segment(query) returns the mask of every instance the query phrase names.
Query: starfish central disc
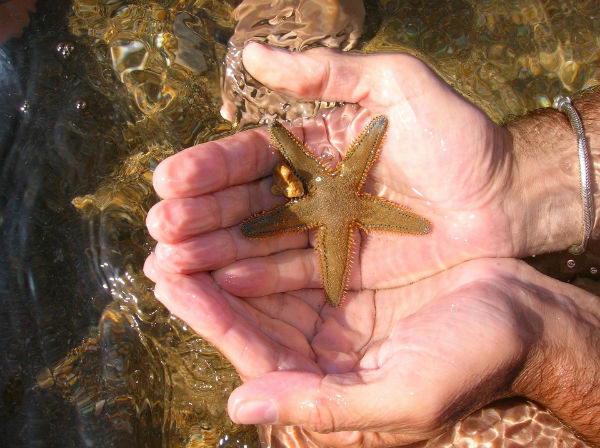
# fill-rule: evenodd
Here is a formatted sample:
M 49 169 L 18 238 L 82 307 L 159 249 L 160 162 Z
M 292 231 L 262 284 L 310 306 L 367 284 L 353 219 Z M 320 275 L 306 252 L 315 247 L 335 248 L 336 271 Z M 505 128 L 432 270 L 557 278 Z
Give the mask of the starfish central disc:
M 345 157 L 333 171 L 321 163 L 309 150 L 278 122 L 273 122 L 269 127 L 272 141 L 295 175 L 303 183 L 305 195 L 249 218 L 242 223 L 241 230 L 244 235 L 251 238 L 271 236 L 285 232 L 299 231 L 317 228 L 317 250 L 319 254 L 323 287 L 329 304 L 333 307 L 338 306 L 343 299 L 347 284 L 353 245 L 352 236 L 354 228 L 412 234 L 426 234 L 431 230 L 429 221 L 387 200 L 360 191 L 370 168 L 377 156 L 387 124 L 387 120 L 383 115 L 373 119 L 351 146 Z

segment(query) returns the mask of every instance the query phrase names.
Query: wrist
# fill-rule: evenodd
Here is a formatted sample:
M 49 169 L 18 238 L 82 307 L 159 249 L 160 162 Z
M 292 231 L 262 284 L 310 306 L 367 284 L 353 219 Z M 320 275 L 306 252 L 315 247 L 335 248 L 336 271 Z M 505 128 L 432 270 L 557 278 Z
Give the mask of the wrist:
M 571 245 L 580 243 L 583 233 L 582 221 L 581 186 L 577 148 L 577 140 L 565 115 L 553 109 L 545 109 L 527 116 L 507 125 L 507 129 L 512 138 L 513 174 L 509 190 L 508 211 L 515 226 L 514 234 L 520 241 L 519 256 L 527 256 L 567 249 Z
M 600 89 L 597 85 L 595 88 L 579 96 L 574 98 L 573 103 L 581 118 L 588 147 L 590 160 L 591 185 L 595 213 L 592 223 L 592 229 L 591 238 L 596 239 L 600 236 L 600 192 L 598 186 L 600 182 Z
M 539 337 L 530 350 L 525 365 L 513 384 L 513 393 L 535 401 L 547 407 L 560 419 L 591 442 L 600 444 L 600 435 L 597 430 L 600 425 L 600 301 L 598 297 L 572 286 L 543 276 L 539 284 L 532 286 L 523 297 L 525 307 L 533 312 L 535 325 L 539 330 Z

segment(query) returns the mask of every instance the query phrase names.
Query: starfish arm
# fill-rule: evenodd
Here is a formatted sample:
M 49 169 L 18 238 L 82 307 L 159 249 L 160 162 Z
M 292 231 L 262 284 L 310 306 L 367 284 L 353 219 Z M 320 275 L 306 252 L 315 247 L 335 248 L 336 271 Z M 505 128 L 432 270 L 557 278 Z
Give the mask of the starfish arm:
M 306 148 L 296 137 L 277 121 L 273 121 L 269 126 L 271 138 L 276 148 L 282 155 L 295 174 L 305 183 L 309 183 L 310 180 L 319 175 L 325 175 L 330 174 L 329 170 L 323 165 L 318 160 L 313 154 L 309 152 Z
M 347 284 L 351 261 L 352 242 L 352 228 L 349 222 L 347 226 L 323 226 L 319 228 L 317 246 L 320 257 L 321 271 L 323 286 L 328 303 L 333 307 L 337 307 L 341 302 L 343 298 Z
M 300 231 L 315 227 L 319 224 L 313 220 L 314 214 L 312 210 L 311 201 L 307 198 L 295 201 L 292 201 L 251 217 L 242 222 L 241 229 L 244 236 L 251 237 L 265 237 L 287 232 Z
M 425 234 L 429 233 L 431 226 L 429 221 L 395 204 L 384 199 L 367 194 L 360 194 L 359 216 L 356 223 L 365 230 L 371 230 L 388 231 L 401 233 L 420 234 Z
M 350 183 L 356 186 L 357 189 L 361 187 L 367 176 L 369 169 L 376 158 L 387 126 L 387 118 L 383 116 L 379 116 L 372 120 L 362 133 L 355 139 L 350 149 L 343 160 L 338 167 L 337 172 L 348 178 Z

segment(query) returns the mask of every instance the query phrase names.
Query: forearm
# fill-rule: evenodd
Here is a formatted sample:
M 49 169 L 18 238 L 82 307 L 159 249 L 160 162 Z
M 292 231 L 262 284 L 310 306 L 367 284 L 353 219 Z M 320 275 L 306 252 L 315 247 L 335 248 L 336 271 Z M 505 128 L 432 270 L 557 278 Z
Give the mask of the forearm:
M 580 244 L 583 236 L 583 218 L 581 192 L 581 181 L 576 137 L 566 116 L 561 112 L 548 107 L 508 124 L 507 129 L 512 137 L 513 175 L 507 205 L 509 214 L 514 217 L 513 234 L 522 241 L 520 255 L 525 256 L 548 252 L 563 250 L 574 244 Z M 592 184 L 596 214 L 592 238 L 599 236 L 600 195 L 597 186 L 600 181 L 600 92 L 594 92 L 575 100 L 574 105 L 582 119 L 592 162 Z
M 539 338 L 534 344 L 524 368 L 513 385 L 515 394 L 529 398 L 546 406 L 558 417 L 591 442 L 600 446 L 600 368 L 600 298 L 573 286 L 543 276 L 541 282 L 532 288 L 523 289 L 526 308 L 532 310 L 535 322 L 531 323 L 539 328 Z

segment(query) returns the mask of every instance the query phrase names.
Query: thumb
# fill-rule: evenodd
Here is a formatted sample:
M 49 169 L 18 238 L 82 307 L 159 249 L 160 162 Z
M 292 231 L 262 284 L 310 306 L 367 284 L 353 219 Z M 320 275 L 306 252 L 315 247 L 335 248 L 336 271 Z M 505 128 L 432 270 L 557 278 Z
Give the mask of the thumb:
M 310 100 L 335 101 L 357 103 L 368 108 L 375 106 L 388 107 L 401 101 L 407 96 L 413 96 L 425 93 L 432 94 L 431 89 L 446 89 L 444 85 L 423 62 L 414 57 L 404 54 L 381 54 L 375 55 L 342 53 L 326 48 L 316 48 L 303 52 L 290 52 L 282 49 L 265 46 L 251 41 L 245 47 L 243 53 L 244 66 L 252 76 L 270 88 L 298 98 Z
M 397 384 L 391 384 L 392 379 L 381 374 L 380 370 L 361 373 L 353 373 L 322 375 L 313 373 L 288 371 L 272 372 L 242 385 L 231 394 L 228 405 L 228 412 L 234 422 L 242 424 L 272 424 L 301 426 L 309 430 L 321 433 L 356 430 L 385 431 L 404 429 L 423 430 L 423 422 L 416 422 L 417 416 L 402 415 L 402 409 L 420 409 L 416 398 L 412 393 L 403 394 Z

